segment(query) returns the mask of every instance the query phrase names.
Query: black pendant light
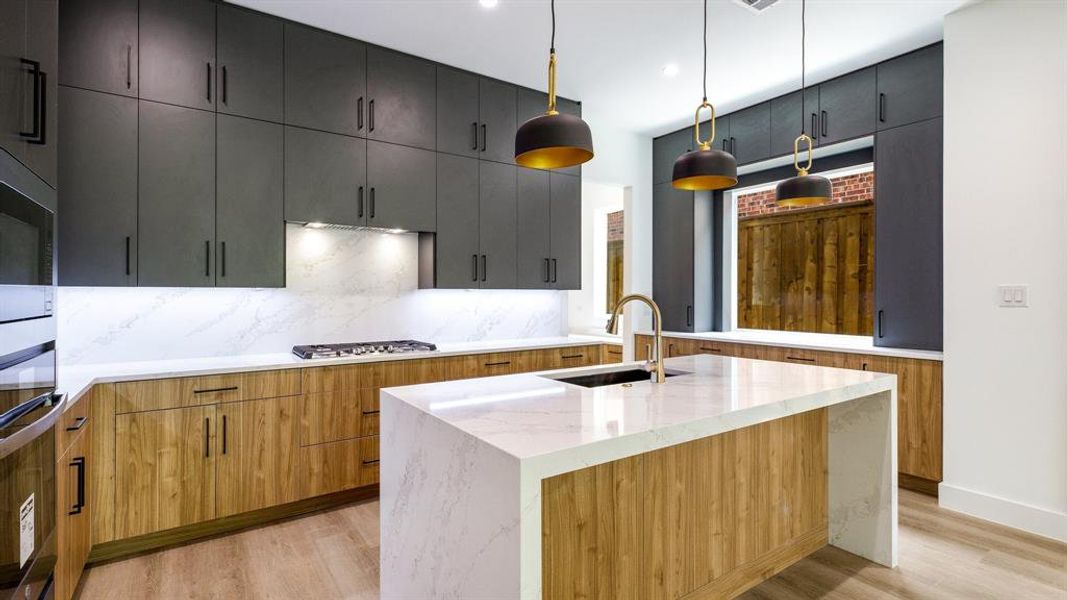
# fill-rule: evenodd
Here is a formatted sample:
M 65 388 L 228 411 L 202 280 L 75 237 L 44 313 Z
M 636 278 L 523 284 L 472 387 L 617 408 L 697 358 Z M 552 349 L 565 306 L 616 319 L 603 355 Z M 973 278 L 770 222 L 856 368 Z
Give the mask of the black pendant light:
M 521 125 L 516 134 L 515 143 L 515 162 L 522 166 L 540 169 L 554 169 L 577 165 L 587 162 L 594 156 L 591 132 L 589 126 L 578 116 L 558 113 L 556 106 L 556 57 L 554 44 L 555 36 L 555 19 L 554 0 L 550 0 L 552 31 L 548 75 L 548 109 L 545 114 L 532 118 Z
M 818 205 L 829 202 L 832 196 L 832 185 L 828 178 L 816 175 L 808 175 L 813 163 L 813 139 L 807 135 L 804 127 L 806 111 L 805 103 L 806 73 L 806 0 L 802 0 L 802 87 L 801 133 L 794 142 L 794 166 L 797 172 L 796 176 L 780 182 L 776 188 L 776 201 L 779 206 L 788 207 L 798 207 Z M 807 143 L 807 163 L 802 168 L 799 163 L 800 143 Z
M 711 147 L 715 137 L 715 108 L 707 101 L 707 0 L 704 0 L 703 77 L 703 101 L 696 109 L 694 121 L 694 140 L 698 148 L 678 157 L 673 166 L 672 186 L 676 188 L 687 190 L 717 190 L 731 187 L 737 184 L 737 166 L 735 157 L 729 153 Z M 700 113 L 703 108 L 709 108 L 711 119 L 711 130 L 709 139 L 705 141 L 700 140 Z

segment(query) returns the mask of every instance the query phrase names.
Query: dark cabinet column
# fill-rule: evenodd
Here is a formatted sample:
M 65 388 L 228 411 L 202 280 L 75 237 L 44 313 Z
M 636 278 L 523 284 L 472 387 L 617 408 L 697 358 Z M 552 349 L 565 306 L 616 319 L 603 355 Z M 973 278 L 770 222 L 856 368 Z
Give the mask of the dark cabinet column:
M 376 47 L 370 47 L 367 51 L 367 137 L 371 139 L 433 150 L 436 145 L 436 68 L 433 63 L 410 56 Z
M 63 0 L 60 6 L 60 23 L 59 51 L 62 67 L 58 75 L 61 84 L 136 97 L 138 93 L 138 0 Z
M 358 41 L 291 23 L 285 23 L 285 124 L 345 134 L 365 136 L 367 131 L 366 112 L 366 46 Z
M 217 106 L 219 112 L 277 122 L 283 121 L 284 83 L 283 26 L 282 21 L 262 14 L 221 4 L 218 7 L 218 68 L 216 74 L 217 87 L 219 96 Z
M 216 4 L 207 0 L 141 0 L 139 22 L 140 98 L 195 108 L 213 110 L 219 92 L 215 84 Z
M 804 99 L 799 91 L 771 100 L 771 156 L 789 155 L 793 153 L 795 140 L 800 135 L 802 126 L 807 134 L 812 138 L 816 147 L 819 135 L 817 125 L 819 106 L 819 91 L 817 86 L 806 90 Z
M 28 0 L 26 57 L 40 63 L 39 88 L 40 93 L 38 122 L 39 134 L 36 138 L 25 140 L 24 162 L 31 170 L 52 187 L 56 187 L 57 173 L 58 72 L 58 0 Z
M 437 136 L 436 149 L 440 152 L 472 157 L 476 157 L 480 152 L 479 80 L 479 76 L 438 65 L 436 90 Z
M 551 287 L 551 260 L 552 256 L 551 239 L 551 184 L 549 171 L 518 167 L 517 172 L 517 288 L 544 288 Z
M 285 127 L 285 220 L 306 223 L 325 223 L 357 226 L 367 224 L 369 192 L 366 187 L 367 167 L 367 140 L 294 127 Z
M 367 224 L 376 227 L 424 232 L 434 231 L 436 226 L 436 153 L 432 151 L 368 140 L 367 173 L 369 191 Z
M 215 222 L 215 113 L 145 101 L 139 102 L 138 210 L 139 214 L 138 283 L 142 286 L 213 286 L 215 282 L 214 256 Z
M 444 289 L 461 289 L 478 288 L 480 284 L 481 253 L 479 235 L 479 160 L 440 153 L 437 159 L 437 175 L 436 232 L 432 256 L 435 275 L 433 287 Z
M 219 115 L 217 123 L 217 157 L 216 248 L 215 252 L 216 284 L 221 287 L 285 287 L 285 237 L 283 207 L 283 125 L 226 115 Z
M 516 88 L 508 84 L 481 77 L 479 99 L 481 143 L 479 149 L 481 158 L 510 164 L 514 162 L 515 136 L 517 129 L 517 112 Z
M 480 288 L 511 289 L 516 288 L 516 191 L 517 175 L 515 166 L 480 160 L 479 187 L 480 241 L 481 252 L 480 261 Z
M 551 286 L 556 289 L 576 290 L 581 288 L 581 226 L 582 222 L 581 205 L 581 179 L 570 175 L 553 173 L 550 178 L 551 182 Z
M 691 127 L 654 139 L 653 144 L 653 184 L 672 182 L 673 165 L 676 159 L 684 153 L 692 150 L 694 146 L 693 130 Z M 705 127 L 703 135 L 707 136 L 709 129 Z
M 875 144 L 876 185 L 875 202 L 875 345 L 884 346 L 938 350 L 942 348 L 943 316 L 943 243 L 942 239 L 943 121 L 939 118 L 878 132 Z
M 60 285 L 79 286 L 132 286 L 137 284 L 137 145 L 138 107 L 135 99 L 73 88 L 61 87 L 59 125 L 63 128 L 63 144 L 60 151 L 59 189 L 63 190 L 61 197 L 61 211 L 58 218 L 58 280 Z
M 882 63 L 877 66 L 878 112 L 877 129 L 882 130 L 943 115 L 943 45 L 937 44 Z
M 730 115 L 730 148 L 736 159 L 738 164 L 750 163 L 770 158 L 770 102 L 765 102 Z
M 660 307 L 663 318 L 663 329 L 667 331 L 693 331 L 694 277 L 694 193 L 673 188 L 669 182 L 654 185 L 653 192 L 653 298 Z
M 29 105 L 32 86 L 31 78 L 25 65 L 20 63 L 21 59 L 26 58 L 26 0 L 0 0 L 0 49 L 0 147 L 19 160 L 23 158 L 25 144 L 20 132 L 26 131 L 30 117 L 25 114 L 25 107 Z
M 870 67 L 820 84 L 819 89 L 820 98 L 819 115 L 819 144 L 826 144 L 871 134 L 875 131 L 876 121 L 876 90 L 875 67 Z

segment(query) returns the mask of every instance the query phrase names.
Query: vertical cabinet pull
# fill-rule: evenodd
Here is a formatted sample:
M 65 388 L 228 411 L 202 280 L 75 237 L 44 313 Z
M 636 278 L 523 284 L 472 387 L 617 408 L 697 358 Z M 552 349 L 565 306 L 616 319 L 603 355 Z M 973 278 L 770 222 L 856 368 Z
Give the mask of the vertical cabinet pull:
M 362 96 L 357 99 L 357 130 L 362 130 L 364 125 L 363 109 L 364 99 Z
M 736 157 L 736 139 L 732 136 L 728 139 L 730 139 L 730 153 L 735 155 Z
M 481 126 L 482 138 L 481 151 L 484 152 L 487 150 L 487 125 L 483 123 Z
M 544 282 L 548 284 L 551 280 L 550 269 L 550 259 L 545 257 L 544 262 Z
M 40 88 L 39 133 L 38 139 L 28 141 L 29 144 L 44 145 L 47 143 L 47 87 L 46 82 L 47 74 L 42 71 L 39 75 Z
M 364 213 L 364 186 L 358 186 L 358 217 L 363 219 Z
M 478 255 L 473 253 L 472 258 L 472 281 L 478 281 Z
M 877 333 L 879 338 L 884 338 L 883 318 L 884 314 L 884 310 L 880 309 L 877 314 Z
M 32 141 L 40 140 L 41 136 L 42 87 L 42 80 L 40 66 L 39 62 L 23 58 L 19 60 L 21 64 L 29 67 L 29 72 L 33 81 L 33 98 L 32 107 L 33 123 L 30 131 L 19 131 L 20 137 L 27 138 Z
M 226 245 L 225 241 L 221 242 L 220 255 L 221 266 L 220 267 L 220 276 L 225 278 L 226 274 Z
M 811 128 L 810 130 L 813 137 L 818 137 L 818 114 L 813 112 L 811 115 Z
M 208 102 L 211 102 L 212 96 L 212 67 L 209 61 L 206 65 L 206 98 Z
M 368 127 L 369 131 L 374 131 L 375 127 L 375 115 L 374 111 L 375 103 L 375 99 L 370 99 L 368 105 Z M 373 193 L 373 187 L 372 189 L 372 195 Z
M 221 67 L 222 82 L 221 89 L 221 100 L 223 104 L 228 104 L 228 85 L 227 68 L 225 65 Z
M 478 149 L 478 122 L 472 122 L 472 150 L 477 151 Z
M 484 282 L 487 280 L 487 258 L 485 254 L 481 255 L 482 270 L 481 281 Z
M 210 253 L 210 247 L 211 243 L 208 239 L 205 243 L 205 276 L 208 277 L 210 276 L 210 260 L 211 262 Z
M 686 310 L 687 326 L 693 326 L 693 307 L 690 305 L 688 305 Z
M 557 279 L 558 273 L 558 260 L 553 257 L 552 261 L 552 268 L 551 283 L 555 283 L 559 280 Z
M 132 46 L 128 44 L 127 46 L 126 59 L 126 85 L 127 89 L 131 89 L 132 81 Z
M 886 97 L 885 93 L 879 93 L 878 117 L 880 122 L 885 122 L 885 103 Z
M 723 137 L 721 146 L 723 151 L 728 151 L 728 139 Z
M 85 457 L 74 457 L 68 465 L 76 469 L 77 484 L 76 489 L 76 500 L 67 514 L 72 515 L 80 514 L 85 506 Z
M 827 111 L 820 111 L 820 120 L 821 134 L 824 138 L 828 136 L 828 115 Z
M 375 187 L 371 187 L 369 194 L 369 216 L 371 219 L 375 218 L 376 206 L 376 191 Z M 373 126 L 370 127 L 373 129 Z
M 125 275 L 130 277 L 131 273 L 131 237 L 126 235 L 125 240 Z
M 223 414 L 222 421 L 222 453 L 223 455 L 227 454 L 228 443 L 227 442 L 227 416 Z
M 210 418 L 205 417 L 204 422 L 204 438 L 205 458 L 210 456 Z

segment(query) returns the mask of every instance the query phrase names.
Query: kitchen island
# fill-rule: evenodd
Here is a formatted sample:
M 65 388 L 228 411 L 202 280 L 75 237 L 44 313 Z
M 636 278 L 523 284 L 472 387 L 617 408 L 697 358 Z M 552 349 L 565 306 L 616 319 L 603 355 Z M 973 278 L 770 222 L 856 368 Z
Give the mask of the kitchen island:
M 507 376 L 384 389 L 381 398 L 381 589 L 383 598 L 519 598 L 730 597 L 756 584 L 828 543 L 888 567 L 897 565 L 896 377 L 877 373 L 713 356 L 690 356 L 666 360 L 666 383 L 643 381 L 588 388 L 559 379 L 641 367 L 633 364 Z

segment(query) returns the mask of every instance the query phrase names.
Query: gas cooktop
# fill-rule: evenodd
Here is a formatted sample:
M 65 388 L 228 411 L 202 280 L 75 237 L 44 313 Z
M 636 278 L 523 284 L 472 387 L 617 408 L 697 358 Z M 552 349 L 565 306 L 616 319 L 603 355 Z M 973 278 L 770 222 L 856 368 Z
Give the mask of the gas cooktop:
M 434 351 L 438 348 L 433 344 L 414 340 L 397 340 L 389 341 L 309 345 L 295 345 L 292 350 L 295 355 L 304 359 L 329 358 L 354 356 Z

